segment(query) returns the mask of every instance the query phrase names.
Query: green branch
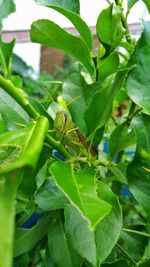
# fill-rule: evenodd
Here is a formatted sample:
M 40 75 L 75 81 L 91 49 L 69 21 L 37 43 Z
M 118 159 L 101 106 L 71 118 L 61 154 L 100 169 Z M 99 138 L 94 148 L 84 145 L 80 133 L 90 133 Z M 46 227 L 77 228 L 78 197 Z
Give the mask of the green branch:
M 23 91 L 19 88 L 15 87 L 11 81 L 4 78 L 0 75 L 0 87 L 2 87 L 11 97 L 17 101 L 20 105 L 28 114 L 31 118 L 36 119 L 39 117 L 39 113 L 37 113 L 37 112 L 29 102 L 29 101 L 25 96 Z
M 49 144 L 53 146 L 51 147 L 53 147 L 61 153 L 63 154 L 66 159 L 72 159 L 72 156 L 70 154 L 62 144 L 58 141 L 53 138 L 49 135 L 47 133 L 46 139 Z

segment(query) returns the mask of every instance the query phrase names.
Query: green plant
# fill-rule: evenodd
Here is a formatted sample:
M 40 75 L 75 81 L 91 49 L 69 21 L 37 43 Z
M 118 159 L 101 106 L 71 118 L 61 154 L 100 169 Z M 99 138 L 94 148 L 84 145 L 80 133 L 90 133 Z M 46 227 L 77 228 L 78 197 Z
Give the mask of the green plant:
M 0 76 L 0 203 L 0 267 L 11 267 L 13 258 L 15 267 L 19 266 L 24 267 L 30 266 L 43 267 L 53 266 L 64 267 L 109 267 L 138 267 L 148 267 L 150 263 L 150 231 L 149 222 L 150 210 L 149 206 L 150 194 L 150 115 L 149 99 L 150 39 L 149 22 L 143 22 L 143 31 L 139 40 L 135 41 L 130 34 L 127 23 L 127 18 L 130 10 L 137 1 L 128 1 L 128 9 L 125 15 L 122 7 L 123 1 L 116 0 L 112 3 L 108 1 L 108 7 L 99 14 L 96 27 L 99 40 L 98 54 L 93 58 L 92 51 L 92 38 L 90 30 L 79 15 L 79 0 L 68 1 L 36 0 L 35 2 L 53 9 L 66 16 L 73 24 L 81 36 L 76 37 L 68 33 L 53 22 L 46 20 L 40 20 L 33 23 L 31 29 L 31 41 L 61 49 L 79 61 L 70 68 L 62 87 L 62 95 L 57 103 L 53 101 L 49 93 L 49 106 L 47 110 L 40 104 L 31 104 L 29 97 L 11 81 L 11 59 L 14 42 L 4 43 L 1 39 L 0 48 L 0 56 L 3 75 Z M 41 219 L 28 230 L 21 226 L 34 213 L 40 213 Z M 128 187 L 131 193 L 126 196 L 121 193 L 124 186 Z M 103 151 L 103 145 L 108 143 L 109 152 Z M 145 0 L 146 7 L 150 10 L 150 2 Z

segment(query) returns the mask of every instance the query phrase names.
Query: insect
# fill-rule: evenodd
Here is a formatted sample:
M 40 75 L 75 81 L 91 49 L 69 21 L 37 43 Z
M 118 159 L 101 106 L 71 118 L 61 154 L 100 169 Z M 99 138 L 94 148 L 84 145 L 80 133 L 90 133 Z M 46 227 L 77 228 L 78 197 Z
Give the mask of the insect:
M 69 146 L 75 147 L 76 146 L 81 146 L 79 138 L 77 132 L 78 128 L 75 128 L 73 123 L 66 112 L 63 110 L 56 112 L 56 117 L 54 123 L 54 128 L 56 131 L 56 135 L 57 139 L 63 142 Z
M 56 133 L 56 139 L 63 143 L 67 146 L 72 148 L 81 153 L 87 149 L 89 147 L 85 138 L 79 130 L 78 128 L 75 128 L 74 124 L 68 114 L 64 109 L 57 111 L 56 114 L 54 121 L 54 130 Z M 54 99 L 52 97 L 46 87 L 42 84 L 40 84 L 42 89 L 43 88 L 46 91 L 49 96 L 52 103 L 55 103 Z M 70 101 L 65 107 L 66 108 L 76 101 L 81 97 L 81 94 Z M 95 154 L 95 152 L 94 153 L 93 152 L 93 150 L 91 154 Z M 61 98 L 61 102 L 63 102 L 62 100 Z M 51 132 L 53 131 L 52 129 Z

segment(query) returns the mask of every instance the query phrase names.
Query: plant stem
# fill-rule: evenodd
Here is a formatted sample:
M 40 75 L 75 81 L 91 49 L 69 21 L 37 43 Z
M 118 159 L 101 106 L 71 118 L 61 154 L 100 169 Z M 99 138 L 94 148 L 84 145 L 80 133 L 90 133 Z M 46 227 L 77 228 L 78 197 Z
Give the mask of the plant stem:
M 63 154 L 66 159 L 72 159 L 72 156 L 70 154 L 63 145 L 64 144 L 62 144 L 58 141 L 53 138 L 49 135 L 47 133 L 46 139 L 49 144 L 53 146 L 52 147 L 59 151 L 59 152 Z
M 138 231 L 130 229 L 122 228 L 122 231 L 135 234 L 143 236 L 150 238 L 150 234 L 143 232 Z
M 13 98 L 27 113 L 31 118 L 36 120 L 40 115 L 29 102 L 28 98 L 24 95 L 22 90 L 14 86 L 12 82 L 8 80 L 7 80 L 0 75 L 0 87 L 2 87 L 9 95 L 13 97 Z M 57 141 L 49 135 L 47 133 L 47 137 L 46 138 L 48 143 L 53 147 L 62 153 L 66 159 L 70 159 L 72 158 L 68 151 L 65 148 L 61 143 Z
M 124 16 L 122 12 L 121 19 L 123 27 L 126 29 L 126 39 L 129 44 L 133 43 L 132 42 L 132 39 L 130 33 L 127 21 L 127 17 Z M 121 6 L 122 4 L 121 5 L 120 0 L 115 0 L 116 5 Z
M 20 105 L 28 114 L 31 118 L 36 119 L 39 117 L 39 114 L 33 107 L 29 102 L 27 98 L 23 95 L 23 91 L 19 88 L 15 87 L 11 81 L 7 80 L 0 75 L 0 87 L 1 87 L 11 96 L 17 101 Z
M 121 245 L 117 243 L 117 246 L 125 256 L 126 256 L 133 262 L 135 266 L 137 266 L 137 262 L 124 250 L 124 247 L 123 249 Z

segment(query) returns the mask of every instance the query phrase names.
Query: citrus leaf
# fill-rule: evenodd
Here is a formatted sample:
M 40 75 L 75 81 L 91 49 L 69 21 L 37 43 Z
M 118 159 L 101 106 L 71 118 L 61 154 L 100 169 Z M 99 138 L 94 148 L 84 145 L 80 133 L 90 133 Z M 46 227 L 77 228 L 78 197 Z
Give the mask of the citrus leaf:
M 94 74 L 94 68 L 92 59 L 90 51 L 83 40 L 68 33 L 59 26 L 53 22 L 49 20 L 38 20 L 32 24 L 30 33 L 32 42 L 35 42 L 48 46 L 60 49 L 67 53 L 76 58 L 85 65 L 85 66 L 91 75 L 92 77 Z
M 8 18 L 8 15 L 15 11 L 16 7 L 15 9 L 15 4 L 13 0 L 2 0 L 0 3 L 0 31 L 2 27 L 2 20 L 6 18 L 7 16 Z
M 29 126 L 23 129 L 4 133 L 0 135 L 0 174 L 3 174 L 13 170 L 21 168 L 27 165 L 32 167 L 34 168 L 36 164 L 39 157 L 48 127 L 48 120 L 44 117 L 40 116 L 42 117 L 39 117 L 38 121 L 33 123 Z
M 66 163 L 62 162 L 56 162 L 51 166 L 50 171 L 53 177 L 57 184 L 62 190 L 73 204 L 79 209 L 88 221 L 91 227 L 94 228 L 98 223 L 101 220 L 109 213 L 111 209 L 111 205 L 110 205 L 106 202 L 98 198 L 96 192 L 96 186 L 95 181 L 94 174 L 93 170 L 89 169 L 84 169 L 79 172 L 74 171 L 72 166 Z
M 50 221 L 48 235 L 48 243 L 51 256 L 56 264 L 60 267 L 65 267 L 63 266 L 72 267 L 80 266 L 82 262 L 82 260 L 78 254 L 71 248 L 71 244 L 68 241 L 65 234 L 64 229 L 64 228 L 61 216 L 59 212 L 55 212 L 54 214 L 53 212 L 53 217 Z
M 123 150 L 128 147 L 135 144 L 136 142 L 135 137 L 135 133 L 133 128 L 126 122 L 125 122 L 116 127 L 115 129 L 112 133 L 109 140 L 109 148 L 110 154 L 112 158 L 120 151 Z M 119 135 L 119 140 L 118 138 Z
M 50 219 L 50 215 L 47 215 L 40 219 L 37 224 L 30 229 L 17 228 L 15 233 L 14 252 L 14 257 L 16 257 L 24 253 L 31 251 L 35 246 L 46 234 L 48 230 Z
M 111 4 L 108 8 L 103 10 L 100 14 L 98 18 L 96 26 L 97 34 L 101 43 L 102 43 L 109 52 L 109 53 L 113 50 L 115 49 L 122 39 L 124 35 L 125 31 L 123 27 L 122 26 L 121 19 L 122 11 L 121 7 Z
M 64 9 L 78 14 L 80 10 L 80 4 L 79 0 L 62 0 L 64 1 L 60 0 L 35 0 L 36 3 L 42 5 L 56 7 L 62 8 Z
M 0 63 L 2 67 L 2 71 L 3 71 L 5 77 L 8 77 L 9 72 L 11 71 L 11 61 L 13 49 L 15 44 L 15 40 L 10 41 L 12 42 L 7 43 L 3 41 L 0 38 Z
M 150 216 L 150 209 L 149 205 L 150 197 L 149 191 L 150 193 L 150 182 L 149 184 L 150 176 L 150 119 L 148 115 L 142 114 L 137 116 L 133 119 L 132 124 L 135 129 L 137 140 L 137 144 L 136 153 L 133 162 L 129 164 L 128 169 L 127 167 L 128 182 L 132 193 L 136 199 L 143 207 L 148 216 Z
M 100 128 L 106 123 L 110 116 L 112 111 L 112 104 L 116 93 L 118 89 L 122 87 L 126 74 L 128 70 L 126 69 L 121 69 L 116 75 L 114 80 L 110 85 L 110 82 L 103 87 L 102 87 L 96 92 L 91 101 L 85 112 L 85 119 L 88 130 L 88 136 L 89 136 L 98 129 Z
M 121 231 L 122 223 L 122 213 L 121 208 L 119 204 L 118 199 L 108 186 L 101 182 L 98 182 L 98 194 L 100 198 L 109 203 L 112 207 L 111 211 L 104 219 L 99 222 L 94 231 L 90 231 L 87 221 L 78 210 L 72 205 L 66 205 L 65 210 L 65 227 L 68 238 L 72 243 L 73 247 L 76 249 L 79 254 L 95 267 L 99 266 L 106 258 L 108 256 L 115 245 L 119 237 Z
M 41 5 L 49 7 L 57 11 L 62 14 L 69 19 L 78 31 L 80 35 L 83 40 L 87 45 L 90 51 L 92 51 L 92 37 L 91 32 L 88 26 L 87 25 L 81 18 L 77 13 L 78 13 L 78 7 L 79 1 L 76 0 L 72 1 L 65 1 L 58 3 L 58 0 L 57 2 L 52 0 L 35 0 L 36 3 Z M 76 8 L 73 7 L 77 4 Z
M 150 56 L 149 58 L 150 52 L 150 22 L 143 22 L 144 26 L 144 30 L 135 48 L 135 50 L 131 57 L 130 62 L 130 64 L 134 65 L 134 66 L 129 73 L 127 80 L 127 84 L 126 82 L 129 97 L 138 105 L 142 108 L 144 112 L 150 114 L 150 104 L 149 106 L 150 100 L 150 78 L 149 74 L 150 64 Z

